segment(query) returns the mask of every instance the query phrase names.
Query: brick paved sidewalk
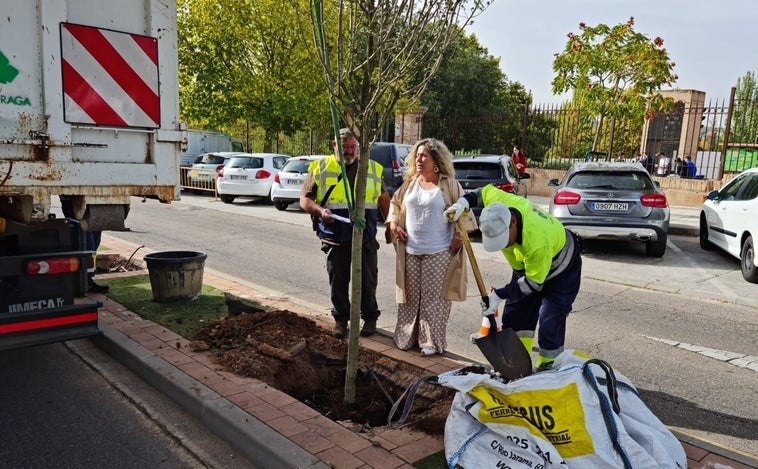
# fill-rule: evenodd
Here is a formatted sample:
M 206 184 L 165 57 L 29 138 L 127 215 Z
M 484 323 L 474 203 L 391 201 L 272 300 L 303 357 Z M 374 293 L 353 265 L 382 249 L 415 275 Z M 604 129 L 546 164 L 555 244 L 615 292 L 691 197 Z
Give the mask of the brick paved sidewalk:
M 104 304 L 100 317 L 103 330 L 116 331 L 105 335 L 121 334 L 133 342 L 144 363 L 153 363 L 157 360 L 164 360 L 169 366 L 159 373 L 158 378 L 168 379 L 192 388 L 190 393 L 180 393 L 180 400 L 193 395 L 205 400 L 196 414 L 205 425 L 218 425 L 219 431 L 233 427 L 235 422 L 217 422 L 207 415 L 207 407 L 225 407 L 228 400 L 242 416 L 244 436 L 229 436 L 229 443 L 253 461 L 308 467 L 360 468 L 412 468 L 412 463 L 444 450 L 443 439 L 404 429 L 377 428 L 370 434 L 357 433 L 325 417 L 306 405 L 258 380 L 240 377 L 222 370 L 205 354 L 190 351 L 186 340 L 163 327 L 143 319 L 103 295 L 90 295 Z M 260 287 L 205 268 L 203 283 L 240 297 L 247 298 L 276 309 L 285 309 L 310 317 L 331 328 L 331 316 L 327 309 L 284 297 Z M 708 443 L 676 433 L 686 451 L 689 469 L 722 468 L 744 469 L 758 468 L 758 461 Z M 429 374 L 437 374 L 468 365 L 466 361 L 447 356 L 426 357 L 396 349 L 390 337 L 375 335 L 368 338 L 360 337 L 360 345 L 427 370 Z M 105 233 L 102 245 L 128 259 L 135 252 L 136 246 Z M 191 378 L 188 382 L 173 376 L 175 369 Z M 98 278 L 135 274 L 131 273 L 100 274 Z M 251 444 L 247 438 L 263 438 L 260 445 Z M 140 259 L 149 252 L 140 252 L 133 257 Z M 211 391 L 200 392 L 198 386 Z

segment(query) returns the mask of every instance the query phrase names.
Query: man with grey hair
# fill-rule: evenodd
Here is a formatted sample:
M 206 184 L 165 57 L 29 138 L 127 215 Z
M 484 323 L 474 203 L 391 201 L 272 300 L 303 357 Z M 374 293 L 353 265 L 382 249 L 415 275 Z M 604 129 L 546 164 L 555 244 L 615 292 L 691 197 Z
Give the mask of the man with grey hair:
M 326 254 L 326 264 L 331 292 L 332 314 L 335 320 L 333 336 L 340 339 L 346 337 L 350 315 L 350 303 L 349 286 L 351 278 L 352 240 L 353 229 L 349 204 L 344 182 L 337 142 L 332 140 L 334 154 L 320 161 L 312 161 L 300 197 L 300 207 L 318 221 L 315 227 L 316 233 L 322 244 L 321 250 Z M 390 197 L 382 181 L 382 166 L 374 161 L 369 161 L 365 197 L 365 216 L 366 224 L 363 234 L 361 316 L 364 322 L 360 335 L 369 336 L 376 332 L 376 323 L 380 313 L 376 298 L 376 291 L 378 280 L 378 254 L 379 244 L 376 239 L 379 213 L 386 219 L 389 209 Z M 352 200 L 355 193 L 355 181 L 358 169 L 358 142 L 351 130 L 343 127 L 340 131 L 340 140 L 345 171 Z

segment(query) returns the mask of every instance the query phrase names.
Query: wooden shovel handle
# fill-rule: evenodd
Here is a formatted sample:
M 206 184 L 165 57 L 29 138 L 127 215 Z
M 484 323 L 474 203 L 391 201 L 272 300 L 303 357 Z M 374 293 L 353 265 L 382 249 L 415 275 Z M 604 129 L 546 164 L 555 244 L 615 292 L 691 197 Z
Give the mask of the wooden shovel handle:
M 480 294 L 483 298 L 489 296 L 484 283 L 469 237 L 467 231 L 463 222 L 463 218 L 461 216 L 456 222 L 459 231 L 471 265 Z

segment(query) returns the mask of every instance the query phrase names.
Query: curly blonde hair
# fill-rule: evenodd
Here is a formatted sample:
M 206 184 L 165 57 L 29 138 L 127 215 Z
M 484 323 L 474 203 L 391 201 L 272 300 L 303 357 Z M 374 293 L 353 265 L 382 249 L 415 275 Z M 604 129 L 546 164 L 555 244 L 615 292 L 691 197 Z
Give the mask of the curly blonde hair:
M 439 174 L 452 178 L 456 175 L 453 164 L 453 157 L 450 151 L 442 141 L 432 138 L 426 138 L 416 142 L 413 146 L 409 154 L 405 160 L 405 165 L 407 170 L 403 180 L 411 180 L 416 177 L 418 173 L 416 167 L 416 157 L 417 151 L 420 146 L 425 146 L 433 158 L 436 165 L 439 169 Z

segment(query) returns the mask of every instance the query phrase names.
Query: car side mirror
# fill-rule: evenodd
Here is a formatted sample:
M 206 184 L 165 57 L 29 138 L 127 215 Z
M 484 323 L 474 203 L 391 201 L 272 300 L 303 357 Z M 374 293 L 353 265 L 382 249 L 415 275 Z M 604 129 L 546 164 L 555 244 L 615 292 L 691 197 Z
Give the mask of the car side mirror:
M 528 173 L 523 173 L 519 175 L 519 179 L 530 179 L 530 174 Z
M 557 179 L 550 179 L 548 182 L 548 186 L 550 186 L 557 187 L 559 184 L 559 180 Z
M 718 200 L 719 192 L 715 190 L 713 190 L 707 194 L 707 199 L 710 200 Z

